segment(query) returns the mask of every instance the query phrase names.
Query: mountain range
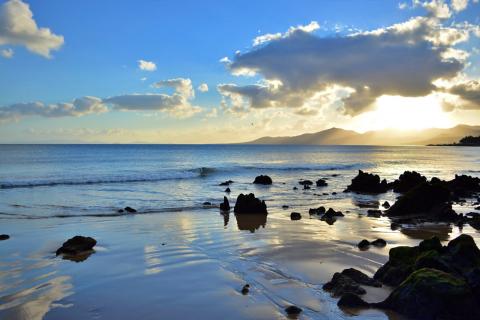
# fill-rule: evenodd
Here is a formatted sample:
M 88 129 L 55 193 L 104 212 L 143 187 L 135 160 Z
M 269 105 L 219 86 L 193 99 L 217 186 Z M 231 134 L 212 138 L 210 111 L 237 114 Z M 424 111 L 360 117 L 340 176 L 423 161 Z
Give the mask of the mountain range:
M 457 142 L 462 138 L 466 136 L 480 136 L 480 126 L 459 125 L 455 127 L 445 129 L 435 128 L 420 130 L 400 130 L 388 129 L 376 131 L 368 131 L 364 133 L 359 133 L 355 131 L 338 128 L 332 128 L 314 133 L 308 133 L 295 136 L 271 137 L 264 137 L 244 143 L 247 144 L 283 144 L 324 145 L 416 145 L 439 144 L 448 144 Z

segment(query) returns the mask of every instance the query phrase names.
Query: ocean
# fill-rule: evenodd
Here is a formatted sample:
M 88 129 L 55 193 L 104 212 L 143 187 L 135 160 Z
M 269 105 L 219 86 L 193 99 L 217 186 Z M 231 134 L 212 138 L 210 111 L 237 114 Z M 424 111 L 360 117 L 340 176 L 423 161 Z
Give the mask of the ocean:
M 342 192 L 359 170 L 375 173 L 391 182 L 406 170 L 415 170 L 430 178 L 452 179 L 456 173 L 480 177 L 480 152 L 475 147 L 374 146 L 207 145 L 0 145 L 0 233 L 10 234 L 11 239 L 0 242 L 0 319 L 196 319 L 200 318 L 263 319 L 282 318 L 284 305 L 295 304 L 305 309 L 301 316 L 307 319 L 334 319 L 351 317 L 336 307 L 336 301 L 320 288 L 339 269 L 356 266 L 371 274 L 388 259 L 388 249 L 398 244 L 411 245 L 433 234 L 445 241 L 462 232 L 472 234 L 478 243 L 479 233 L 466 225 L 462 230 L 446 224 L 427 226 L 419 231 L 415 227 L 392 231 L 388 218 L 366 218 L 366 208 L 378 207 L 384 201 L 394 202 L 398 195 L 392 192 L 378 195 L 361 195 Z M 226 195 L 233 205 L 238 194 L 252 192 L 267 203 L 269 216 L 263 221 L 241 221 L 233 214 L 221 215 L 217 206 Z M 94 237 L 98 242 L 95 253 L 82 262 L 63 260 L 53 253 L 63 242 L 76 234 Z M 322 205 L 349 213 L 333 225 L 308 217 L 308 209 Z M 359 239 L 381 237 L 389 243 L 388 247 L 359 253 L 355 246 Z M 300 179 L 315 180 L 325 178 L 329 186 L 304 191 L 298 183 Z M 386 319 L 391 316 L 377 310 L 369 310 L 358 314 L 356 319 Z M 275 181 L 271 186 L 252 185 L 254 177 L 265 173 Z M 385 296 L 387 289 L 373 288 L 367 297 L 373 301 Z M 471 212 L 475 206 L 467 204 L 453 208 L 458 212 Z M 252 286 L 249 296 L 243 296 L 239 291 L 245 282 Z M 291 211 L 301 212 L 301 221 L 290 221 Z M 117 211 L 127 205 L 139 211 L 135 214 Z M 233 179 L 229 194 L 219 183 Z

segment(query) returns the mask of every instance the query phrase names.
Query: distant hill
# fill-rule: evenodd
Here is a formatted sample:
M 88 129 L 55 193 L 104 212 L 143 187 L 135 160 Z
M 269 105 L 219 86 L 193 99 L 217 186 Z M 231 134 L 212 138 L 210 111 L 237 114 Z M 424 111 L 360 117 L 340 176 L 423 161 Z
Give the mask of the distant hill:
M 370 131 L 363 133 L 337 128 L 332 128 L 314 133 L 309 133 L 296 136 L 274 137 L 264 137 L 248 142 L 244 142 L 247 144 L 293 144 L 316 145 L 416 145 L 439 144 L 447 144 L 456 142 L 466 136 L 476 136 L 480 135 L 480 126 L 459 125 L 455 127 L 446 129 L 437 129 L 437 128 L 414 131 L 390 130 Z

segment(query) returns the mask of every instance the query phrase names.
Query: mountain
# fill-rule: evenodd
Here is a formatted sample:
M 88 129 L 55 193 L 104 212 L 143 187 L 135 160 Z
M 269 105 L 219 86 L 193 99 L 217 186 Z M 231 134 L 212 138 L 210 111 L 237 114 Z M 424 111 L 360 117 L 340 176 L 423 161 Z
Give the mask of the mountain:
M 296 136 L 274 137 L 264 137 L 248 142 L 244 144 L 293 144 L 316 145 L 417 145 L 453 143 L 468 135 L 476 136 L 480 135 L 480 126 L 459 125 L 453 128 L 443 129 L 433 128 L 429 129 L 406 131 L 389 129 L 377 131 L 370 131 L 363 133 L 337 128 L 332 128 L 314 133 L 309 133 Z

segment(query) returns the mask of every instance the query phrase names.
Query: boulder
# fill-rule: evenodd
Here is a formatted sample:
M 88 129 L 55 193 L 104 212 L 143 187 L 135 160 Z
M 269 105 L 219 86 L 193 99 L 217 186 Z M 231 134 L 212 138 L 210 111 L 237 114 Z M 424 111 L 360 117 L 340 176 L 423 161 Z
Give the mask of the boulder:
M 287 205 L 282 205 L 282 209 L 287 209 L 290 207 Z
M 303 190 L 310 190 L 311 189 L 310 185 L 306 184 L 303 185 Z
M 225 195 L 224 198 L 223 203 L 220 204 L 220 210 L 223 211 L 228 211 L 230 210 L 230 206 L 228 198 Z
M 364 172 L 360 169 L 358 175 L 352 180 L 351 185 L 347 186 L 347 191 L 351 191 L 361 193 L 372 193 L 377 194 L 386 192 L 388 189 L 388 185 L 385 179 L 381 181 L 380 176 Z
M 232 190 L 228 187 L 227 187 L 224 192 L 226 193 L 230 193 L 231 191 Z
M 0 237 L 0 241 L 7 240 L 11 237 L 10 236 L 6 234 L 1 234 Z
M 368 240 L 364 239 L 360 241 L 357 245 L 357 247 L 361 250 L 365 250 L 369 248 L 370 244 L 370 242 Z
M 387 308 L 414 319 L 430 320 L 443 319 L 480 319 L 480 306 L 467 282 L 461 278 L 439 270 L 428 268 L 423 268 L 414 272 L 392 292 L 386 300 L 376 305 L 382 308 Z
M 232 183 L 234 182 L 232 180 L 228 180 L 226 181 L 225 181 L 219 184 L 219 186 L 228 186 Z
M 371 242 L 370 244 L 377 247 L 384 247 L 388 244 L 387 243 L 384 239 L 378 238 L 380 239 L 377 239 Z
M 325 213 L 323 218 L 327 218 L 327 217 L 331 218 L 336 217 L 342 217 L 345 215 L 340 211 L 335 211 L 334 209 L 330 208 L 325 212 Z
M 474 192 L 480 191 L 480 178 L 470 176 L 466 175 L 455 175 L 454 179 L 447 182 L 446 184 L 449 189 L 457 196 L 465 197 L 472 196 Z
M 243 295 L 247 295 L 249 292 L 250 286 L 249 284 L 245 284 L 242 288 L 241 292 Z
M 350 278 L 360 284 L 363 285 L 371 286 L 376 287 L 380 287 L 382 286 L 380 282 L 372 278 L 360 271 L 356 269 L 352 268 L 347 268 L 349 269 L 345 269 L 340 273 Z
M 297 212 L 292 212 L 290 216 L 291 220 L 300 220 L 301 218 L 301 214 Z
M 299 184 L 304 186 L 306 185 L 310 186 L 314 184 L 313 183 L 311 180 L 301 180 L 300 179 Z
M 341 273 L 336 272 L 333 276 L 331 280 L 323 285 L 324 290 L 331 293 L 335 297 L 341 296 L 347 293 L 350 293 L 358 295 L 362 295 L 366 293 L 365 289 L 360 286 L 360 284 L 351 278 Z
M 370 217 L 380 218 L 382 214 L 382 211 L 380 210 L 373 209 L 369 209 L 367 212 L 367 216 Z
M 341 308 L 369 308 L 370 304 L 366 302 L 357 295 L 356 295 L 352 293 L 347 293 L 343 295 L 342 295 L 338 302 L 337 301 L 337 306 Z
M 392 183 L 391 184 L 392 187 L 394 192 L 404 193 L 407 192 L 418 185 L 427 182 L 427 178 L 419 173 L 415 171 L 405 171 L 404 173 L 399 176 L 399 178 Z
M 387 201 L 386 201 L 381 205 L 386 209 L 390 208 L 390 203 Z
M 203 206 L 211 206 L 212 205 L 211 202 L 205 201 L 207 202 L 203 202 Z
M 318 179 L 316 182 L 316 186 L 319 187 L 324 187 L 328 185 L 329 184 L 325 181 L 327 180 L 322 179 Z
M 269 176 L 265 175 L 261 175 L 256 177 L 253 183 L 255 184 L 270 185 L 272 184 L 272 180 Z
M 317 215 L 321 215 L 325 213 L 326 211 L 325 207 L 321 206 L 317 208 L 310 208 L 309 210 L 309 214 L 311 215 L 315 214 Z
M 267 214 L 267 207 L 264 201 L 259 200 L 261 199 L 256 198 L 254 194 L 252 193 L 245 195 L 241 193 L 237 198 L 233 212 L 243 214 L 243 213 L 258 214 Z
M 98 241 L 90 237 L 76 236 L 63 243 L 62 247 L 56 250 L 56 254 L 57 256 L 62 254 L 67 255 L 76 255 L 91 251 Z

